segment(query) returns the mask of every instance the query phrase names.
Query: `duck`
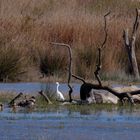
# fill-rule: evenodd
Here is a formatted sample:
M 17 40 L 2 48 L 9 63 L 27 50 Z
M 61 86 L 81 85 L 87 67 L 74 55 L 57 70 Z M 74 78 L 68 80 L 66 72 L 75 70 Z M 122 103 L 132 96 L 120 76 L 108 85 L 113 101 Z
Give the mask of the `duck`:
M 23 100 L 18 103 L 17 102 L 17 106 L 24 107 L 33 107 L 35 105 L 36 101 L 35 97 L 33 95 L 31 98 Z
M 60 86 L 59 82 L 56 82 L 57 86 L 57 88 L 56 95 L 57 93 L 56 97 L 57 95 L 57 100 L 62 101 L 66 100 L 65 99 L 62 93 L 62 92 L 59 91 L 59 84 Z

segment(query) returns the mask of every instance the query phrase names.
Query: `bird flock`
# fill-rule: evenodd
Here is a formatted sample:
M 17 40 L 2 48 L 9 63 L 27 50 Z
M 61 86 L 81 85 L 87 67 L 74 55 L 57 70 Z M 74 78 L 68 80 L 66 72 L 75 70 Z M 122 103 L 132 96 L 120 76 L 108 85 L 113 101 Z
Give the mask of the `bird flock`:
M 18 102 L 12 102 L 12 104 L 10 104 L 10 107 L 14 107 L 12 108 L 18 107 L 22 107 L 26 108 L 27 106 L 27 108 L 31 107 L 35 107 L 34 106 L 36 103 L 36 98 L 33 96 L 27 99 L 26 95 L 25 97 L 26 98 Z M 56 82 L 56 86 L 57 84 L 56 89 L 56 100 L 59 101 L 65 101 L 64 95 L 62 93 L 59 89 L 60 84 L 58 83 L 60 82 Z M 1 102 L 0 105 L 0 111 L 3 111 L 4 106 Z

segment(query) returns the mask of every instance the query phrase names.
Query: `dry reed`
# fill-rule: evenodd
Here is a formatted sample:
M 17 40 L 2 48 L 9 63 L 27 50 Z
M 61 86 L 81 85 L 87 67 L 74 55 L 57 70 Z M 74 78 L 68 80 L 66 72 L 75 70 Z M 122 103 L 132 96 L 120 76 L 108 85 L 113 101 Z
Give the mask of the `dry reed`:
M 67 1 L 63 0 L 59 1 L 55 0 L 41 0 L 43 1 L 35 0 L 0 0 L 0 46 L 3 47 L 14 47 L 18 48 L 19 53 L 23 52 L 26 59 L 21 60 L 27 62 L 29 67 L 35 66 L 40 72 L 46 74 L 51 73 L 63 76 L 63 78 L 66 74 L 67 60 L 67 51 L 62 48 L 52 49 L 49 43 L 54 42 L 66 43 L 70 44 L 73 50 L 73 72 L 85 78 L 93 78 L 93 73 L 95 68 L 96 62 L 96 51 L 98 46 L 100 46 L 104 38 L 103 23 L 103 15 L 111 9 L 111 14 L 108 20 L 108 33 L 109 37 L 106 46 L 103 57 L 103 66 L 102 73 L 107 73 L 120 75 L 127 72 L 127 56 L 124 48 L 124 44 L 122 36 L 123 29 L 127 28 L 131 29 L 134 19 L 135 12 L 135 8 L 139 8 L 140 4 L 138 1 L 126 0 L 103 0 L 86 0 L 88 1 L 80 0 L 71 0 Z M 139 48 L 137 47 L 137 52 L 138 63 L 140 65 Z M 137 46 L 140 44 L 137 40 Z M 139 32 L 138 34 L 138 40 L 139 38 Z M 7 56 L 9 55 L 7 52 Z

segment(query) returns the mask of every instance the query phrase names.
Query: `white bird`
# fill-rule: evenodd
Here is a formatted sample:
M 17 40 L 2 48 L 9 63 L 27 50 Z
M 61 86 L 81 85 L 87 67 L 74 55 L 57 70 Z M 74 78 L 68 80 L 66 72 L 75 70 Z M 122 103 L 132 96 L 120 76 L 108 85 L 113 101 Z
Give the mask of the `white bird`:
M 64 101 L 65 99 L 63 95 L 59 90 L 58 87 L 59 89 L 59 82 L 56 82 L 57 86 L 57 99 L 61 101 Z

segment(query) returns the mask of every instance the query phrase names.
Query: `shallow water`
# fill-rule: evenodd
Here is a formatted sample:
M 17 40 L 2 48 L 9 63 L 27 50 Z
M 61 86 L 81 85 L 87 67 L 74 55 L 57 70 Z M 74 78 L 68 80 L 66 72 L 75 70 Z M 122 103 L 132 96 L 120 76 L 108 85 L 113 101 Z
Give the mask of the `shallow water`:
M 29 82 L 27 83 L 0 83 L 0 91 L 6 91 L 11 93 L 12 92 L 18 92 L 16 93 L 22 92 L 26 94 L 37 94 L 39 90 L 40 91 L 41 90 L 46 91 L 44 90 L 49 89 L 55 91 L 56 91 L 56 84 L 54 83 L 45 83 L 33 82 Z M 59 89 L 64 95 L 68 94 L 69 90 L 69 89 L 66 83 L 60 83 Z M 80 85 L 82 84 L 72 83 L 71 85 L 73 88 L 73 95 L 75 95 L 79 94 L 80 90 Z M 121 85 L 115 84 L 117 85 L 112 85 L 112 87 L 123 87 L 123 85 Z M 140 87 L 139 85 L 138 87 Z
M 22 92 L 28 94 L 37 94 L 38 91 L 43 90 L 45 91 L 47 87 L 48 88 L 52 90 L 56 91 L 56 84 L 52 83 L 34 83 L 36 82 L 30 83 L 30 82 L 28 83 L 0 83 L 0 91 L 16 92 Z M 63 92 L 64 94 L 68 93 L 68 89 L 69 91 L 67 84 L 64 83 L 60 83 L 59 90 Z M 73 87 L 73 93 L 77 93 L 75 94 L 79 93 L 80 85 L 80 84 L 73 83 L 72 85 Z
M 73 111 L 72 110 L 60 105 L 60 107 L 51 109 L 47 110 L 43 110 L 37 109 L 30 111 L 26 109 L 19 109 L 15 114 L 10 108 L 6 108 L 4 111 L 0 112 L 0 140 L 57 140 L 63 140 L 61 139 L 70 140 L 125 140 L 123 139 L 132 140 L 137 140 L 140 135 L 140 111 L 136 109 L 130 108 L 124 109 L 126 108 L 121 108 L 115 107 L 109 111 L 106 109 L 96 109 L 88 107 L 88 109 L 82 109 L 81 105 L 79 110 Z
M 47 108 L 41 108 L 32 110 L 20 108 L 17 109 L 16 112 L 8 108 L 4 108 L 4 110 L 0 112 L 0 140 L 63 140 L 121 140 L 135 140 L 139 139 L 140 135 L 140 110 L 135 108 L 130 107 L 126 108 L 122 108 L 117 106 L 115 106 L 109 110 L 105 107 L 97 109 L 93 106 L 78 106 L 76 110 L 70 109 L 69 107 L 60 105 L 59 107 L 50 106 L 46 109 Z M 10 91 L 28 93 L 32 93 L 36 94 L 41 89 L 45 90 L 46 86 L 50 87 L 54 90 L 56 90 L 56 84 L 34 83 L 13 83 L 11 84 L 0 84 L 0 91 Z M 68 89 L 66 84 L 61 84 L 60 89 L 63 93 L 67 93 Z M 73 84 L 74 88 L 74 94 L 79 92 L 80 84 Z

